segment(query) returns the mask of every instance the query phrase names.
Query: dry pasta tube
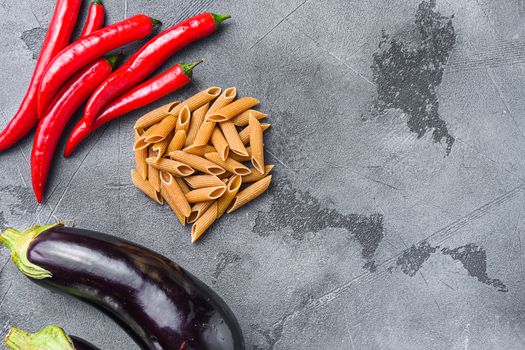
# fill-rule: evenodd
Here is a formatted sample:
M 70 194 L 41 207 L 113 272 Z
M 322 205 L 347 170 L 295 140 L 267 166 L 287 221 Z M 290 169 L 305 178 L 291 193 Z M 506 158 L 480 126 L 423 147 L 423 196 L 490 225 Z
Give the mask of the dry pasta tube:
M 179 177 L 185 177 L 193 174 L 195 170 L 186 164 L 173 160 L 162 158 L 157 162 L 155 157 L 150 157 L 145 160 L 149 165 L 158 171 L 163 171 L 168 172 L 173 175 Z
M 224 122 L 259 104 L 260 101 L 258 99 L 251 97 L 245 97 L 237 100 L 223 107 L 217 111 L 212 113 L 208 112 L 207 116 L 205 120 L 207 121 L 220 122 Z
M 227 213 L 231 213 L 246 204 L 258 197 L 265 192 L 268 188 L 270 184 L 272 176 L 269 175 L 251 185 L 239 192 L 233 201 L 228 208 Z
M 194 169 L 212 175 L 219 175 L 225 172 L 223 168 L 212 162 L 202 157 L 190 154 L 183 151 L 174 151 L 169 154 L 170 157 L 175 160 L 183 163 L 188 165 Z
M 250 174 L 251 170 L 247 167 L 241 163 L 229 158 L 224 161 L 221 158 L 218 153 L 214 152 L 215 153 L 209 153 L 205 154 L 205 158 L 234 174 L 242 176 Z
M 221 90 L 219 87 L 210 87 L 205 90 L 200 92 L 193 96 L 182 102 L 182 105 L 178 104 L 168 112 L 173 115 L 178 115 L 182 106 L 186 105 L 190 108 L 191 112 L 216 98 L 220 94 Z M 137 120 L 135 124 L 136 129 L 142 128 L 146 128 L 157 123 L 161 121 L 165 116 L 145 115 Z
M 170 133 L 170 135 L 163 140 L 157 143 L 153 144 L 151 148 L 155 152 L 157 161 L 160 160 L 166 151 L 171 140 L 174 134 Z
M 207 145 L 203 145 L 205 146 L 191 147 L 184 149 L 184 152 L 188 153 L 202 157 L 207 153 L 213 152 L 217 152 L 217 151 L 213 146 Z
M 226 121 L 219 124 L 222 131 L 227 141 L 230 148 L 230 151 L 236 154 L 243 156 L 247 156 L 248 154 L 244 145 L 240 138 L 236 128 L 234 124 L 230 121 Z
M 217 202 L 218 206 L 217 218 L 219 218 L 225 213 L 229 206 L 236 196 L 240 189 L 242 182 L 241 176 L 236 175 L 230 179 L 227 185 L 224 195 L 219 198 Z
M 230 87 L 225 90 L 216 100 L 211 106 L 207 112 L 206 117 L 216 112 L 225 106 L 231 103 L 235 98 L 237 94 L 237 91 L 235 87 Z
M 208 103 L 194 111 L 192 116 L 190 119 L 190 124 L 189 128 L 185 142 L 185 147 L 190 146 L 194 141 L 196 137 L 198 131 L 200 127 L 204 121 L 205 115 L 209 108 L 209 103 Z
M 146 158 L 146 161 L 148 165 L 148 180 L 149 182 L 155 190 L 156 192 L 160 192 L 160 176 L 159 171 L 157 168 L 153 167 L 151 163 L 155 163 L 156 158 L 154 153 L 150 146 L 149 146 L 148 151 L 149 158 Z M 151 162 L 148 162 L 148 159 L 150 159 Z
M 240 127 L 245 126 L 249 124 L 249 116 L 251 115 L 255 117 L 255 118 L 259 120 L 267 117 L 268 115 L 259 111 L 251 109 L 250 109 L 246 111 L 231 119 L 231 120 L 235 125 Z
M 168 137 L 168 136 L 175 128 L 177 122 L 177 118 L 171 115 L 169 115 L 162 120 L 159 124 L 155 125 L 146 131 L 142 137 L 146 143 L 156 143 L 161 141 Z
M 143 149 L 135 150 L 134 153 L 135 158 L 136 170 L 143 179 L 146 180 L 148 176 L 148 166 L 146 162 L 146 158 L 148 157 L 148 152 L 147 147 Z M 135 129 L 134 132 L 134 136 L 136 142 L 139 139 L 141 134 L 140 130 Z
M 134 186 L 145 194 L 150 198 L 159 204 L 163 204 L 162 198 L 157 191 L 153 188 L 149 182 L 141 177 L 136 170 L 133 169 L 131 172 L 131 178 L 134 185 Z
M 167 154 L 168 154 L 176 150 L 181 150 L 184 145 L 186 138 L 186 134 L 184 130 L 180 130 L 175 132 L 175 134 L 171 140 L 165 152 Z
M 192 227 L 191 238 L 192 236 L 192 243 L 196 242 L 212 224 L 213 224 L 217 217 L 217 204 L 215 201 L 206 212 L 196 221 Z
M 208 201 L 204 202 L 201 202 L 194 204 L 191 210 L 191 212 L 187 220 L 188 223 L 193 223 L 197 221 L 207 210 L 214 202 L 215 201 Z
M 239 136 L 244 145 L 246 145 L 249 143 L 249 139 L 250 135 L 249 126 L 248 126 L 239 132 Z M 265 132 L 271 125 L 272 124 L 265 123 L 261 123 L 261 127 Z
M 187 133 L 189 129 L 191 116 L 191 112 L 188 106 L 186 104 L 181 110 L 178 116 L 176 124 L 176 131 L 183 130 Z
M 236 154 L 232 152 L 229 156 L 230 158 L 242 163 L 242 162 L 246 162 L 251 161 L 251 147 L 246 147 L 246 150 L 248 154 L 247 156 L 241 156 Z
M 185 194 L 186 198 L 189 203 L 196 203 L 206 201 L 215 200 L 222 196 L 225 193 L 226 187 L 224 184 L 222 186 L 210 187 L 193 190 Z
M 228 158 L 229 152 L 229 146 L 227 141 L 221 131 L 218 127 L 215 127 L 211 137 L 211 142 L 219 154 L 222 160 L 224 161 Z
M 185 194 L 191 191 L 191 190 L 186 183 L 182 178 L 175 178 L 175 180 L 178 184 L 182 190 L 184 194 Z
M 170 173 L 162 172 L 161 175 L 161 188 L 164 187 L 166 191 L 165 193 L 172 201 L 179 211 L 181 213 L 186 217 L 188 217 L 191 211 L 190 205 L 186 199 L 185 195 L 183 191 Z
M 265 165 L 265 169 L 264 173 L 260 173 L 259 171 L 252 171 L 252 173 L 248 175 L 242 177 L 242 180 L 243 184 L 246 183 L 250 183 L 258 181 L 267 176 L 272 170 L 274 166 L 275 165 L 267 165 L 266 167 Z
M 204 121 L 201 125 L 196 134 L 195 138 L 193 142 L 190 146 L 189 146 L 184 149 L 190 149 L 206 145 L 209 141 L 214 130 L 216 125 L 216 123 L 212 122 L 208 122 Z
M 146 120 L 153 119 L 158 119 L 159 122 L 161 120 L 168 115 L 170 114 L 168 113 L 179 104 L 180 104 L 180 101 L 176 101 L 169 103 L 162 106 L 154 110 L 149 112 L 141 117 L 139 120 L 142 119 Z M 142 129 L 146 127 L 139 127 L 135 126 L 135 129 Z M 157 123 L 158 122 L 156 122 L 149 125 L 147 126 L 150 126 Z
M 255 169 L 261 173 L 264 173 L 265 169 L 264 160 L 264 150 L 263 131 L 260 122 L 251 114 L 249 118 L 250 136 L 251 162 Z
M 212 175 L 196 175 L 192 176 L 189 176 L 184 178 L 184 179 L 191 188 L 195 189 L 207 187 L 223 186 L 224 184 L 222 180 L 216 176 Z
M 186 218 L 180 211 L 173 199 L 167 191 L 167 190 L 161 183 L 161 189 L 160 194 L 164 200 L 172 210 L 178 219 L 180 223 L 184 226 L 186 223 Z

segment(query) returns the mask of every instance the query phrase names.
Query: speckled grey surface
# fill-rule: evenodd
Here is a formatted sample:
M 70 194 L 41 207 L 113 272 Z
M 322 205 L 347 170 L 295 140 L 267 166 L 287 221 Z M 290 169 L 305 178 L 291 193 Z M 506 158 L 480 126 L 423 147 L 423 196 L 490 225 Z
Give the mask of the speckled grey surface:
M 133 167 L 131 126 L 144 109 L 112 123 L 85 142 L 71 159 L 57 158 L 44 205 L 37 206 L 31 194 L 29 164 L 31 136 L 0 157 L 0 229 L 10 226 L 22 228 L 59 219 L 142 243 L 175 260 L 210 285 L 230 304 L 242 326 L 249 349 L 525 349 L 525 302 L 522 239 L 525 235 L 525 53 L 525 6 L 523 0 L 438 0 L 436 5 L 418 0 L 369 1 L 330 0 L 246 1 L 105 0 L 110 23 L 141 11 L 163 20 L 165 27 L 204 10 L 233 14 L 233 18 L 219 34 L 175 55 L 169 64 L 204 57 L 207 63 L 196 68 L 194 84 L 156 104 L 187 96 L 208 85 L 237 86 L 241 95 L 258 96 L 273 125 L 267 138 L 268 158 L 276 164 L 274 182 L 268 194 L 234 215 L 224 217 L 198 245 L 190 245 L 188 229 L 182 229 L 168 209 L 153 204 L 130 185 L 129 170 Z M 128 337 L 104 315 L 75 300 L 43 290 L 22 277 L 8 261 L 7 250 L 0 249 L 0 336 L 13 324 L 33 331 L 47 324 L 57 324 L 105 349 L 136 349 Z M 0 82 L 0 126 L 5 126 L 24 94 L 54 1 L 0 1 Z

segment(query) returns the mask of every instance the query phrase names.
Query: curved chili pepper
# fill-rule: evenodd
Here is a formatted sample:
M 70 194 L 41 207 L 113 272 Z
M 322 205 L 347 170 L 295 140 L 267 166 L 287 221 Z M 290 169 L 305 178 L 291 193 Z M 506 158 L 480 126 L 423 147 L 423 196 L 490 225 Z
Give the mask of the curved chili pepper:
M 59 53 L 48 66 L 46 71 L 42 78 L 39 89 L 38 102 L 38 115 L 42 117 L 49 107 L 56 93 L 63 83 L 76 72 L 83 67 L 99 58 L 107 52 L 129 43 L 133 41 L 141 39 L 151 34 L 154 25 L 160 22 L 145 15 L 137 15 L 99 30 L 85 37 L 78 40 L 71 44 Z
M 78 72 L 62 87 L 47 114 L 40 120 L 35 134 L 33 147 L 31 157 L 31 169 L 33 190 L 38 203 L 42 201 L 45 188 L 54 153 L 59 140 L 64 129 L 70 118 L 79 107 L 100 84 L 105 79 L 110 75 L 118 57 L 112 56 L 107 58 L 102 58 Z
M 37 95 L 40 82 L 46 67 L 53 58 L 68 44 L 71 34 L 74 29 L 82 0 L 58 0 L 43 44 L 27 91 L 17 112 L 7 126 L 0 134 L 0 151 L 3 151 L 12 146 L 28 133 L 38 121 L 37 112 Z
M 93 0 L 90 6 L 88 14 L 85 25 L 81 34 L 80 37 L 84 37 L 99 29 L 103 27 L 104 21 L 104 7 L 101 0 Z
M 108 105 L 102 114 L 95 121 L 91 127 L 88 127 L 84 117 L 79 121 L 71 133 L 66 145 L 64 156 L 68 157 L 84 139 L 101 126 L 110 121 L 134 110 L 149 104 L 187 85 L 192 79 L 192 69 L 204 61 L 200 60 L 191 64 L 178 64 L 155 77 L 150 79 L 124 94 Z
M 91 125 L 100 114 L 106 105 L 145 79 L 164 63 L 168 58 L 181 49 L 198 40 L 210 35 L 216 31 L 222 22 L 231 17 L 228 15 L 220 15 L 209 13 L 203 13 L 186 20 L 164 31 L 153 38 L 147 43 L 124 64 L 111 75 L 94 93 L 90 98 L 86 105 L 84 116 L 87 125 Z

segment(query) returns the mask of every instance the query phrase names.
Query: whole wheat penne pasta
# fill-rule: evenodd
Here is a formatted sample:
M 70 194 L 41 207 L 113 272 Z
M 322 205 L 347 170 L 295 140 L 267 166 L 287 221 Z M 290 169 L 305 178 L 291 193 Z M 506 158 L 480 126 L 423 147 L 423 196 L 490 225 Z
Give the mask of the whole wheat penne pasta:
M 236 196 L 240 189 L 242 182 L 241 176 L 236 175 L 230 179 L 227 185 L 226 190 L 223 196 L 222 196 L 217 200 L 218 210 L 217 214 L 217 218 L 219 218 L 225 213 L 229 206 Z
M 187 133 L 189 129 L 191 116 L 191 112 L 188 106 L 187 105 L 183 107 L 179 113 L 177 120 L 176 126 L 176 130 L 183 130 Z
M 207 187 L 223 186 L 224 184 L 221 179 L 216 176 L 212 175 L 195 175 L 193 176 L 189 176 L 184 178 L 184 179 L 191 188 L 195 189 Z
M 187 138 L 186 133 L 184 130 L 180 130 L 176 131 L 168 146 L 166 152 L 165 150 L 165 154 L 168 154 L 176 150 L 181 150 L 184 145 L 186 138 Z
M 269 175 L 258 181 L 252 184 L 238 193 L 237 195 L 230 205 L 227 211 L 229 214 L 251 201 L 258 197 L 262 194 L 267 190 L 269 186 L 271 181 L 272 175 Z
M 265 169 L 264 160 L 264 150 L 263 131 L 260 122 L 252 115 L 249 116 L 250 137 L 251 159 L 252 164 L 256 170 L 258 170 L 260 173 L 264 173 Z
M 164 171 L 169 173 L 177 177 L 183 177 L 191 175 L 194 173 L 194 169 L 193 169 L 188 165 L 175 160 L 168 159 L 162 158 L 157 161 L 155 157 L 150 157 L 145 160 L 149 165 L 158 171 Z
M 239 136 L 244 145 L 247 145 L 249 142 L 249 136 L 250 138 L 249 131 L 249 126 L 248 126 L 239 132 Z M 261 127 L 263 131 L 266 131 L 271 125 L 272 124 L 265 123 L 261 123 Z
M 149 182 L 155 190 L 156 192 L 160 192 L 160 176 L 159 171 L 157 168 L 153 167 L 151 163 L 155 163 L 156 158 L 155 154 L 151 148 L 152 147 L 148 147 L 148 154 L 149 158 L 145 158 L 148 165 L 148 180 Z M 148 162 L 148 159 L 150 159 L 151 162 Z
M 169 154 L 170 157 L 175 160 L 183 163 L 188 165 L 194 169 L 212 175 L 219 175 L 225 172 L 225 169 L 214 163 L 210 161 L 205 158 L 198 156 L 182 151 L 174 151 Z
M 230 148 L 230 151 L 236 154 L 243 156 L 247 156 L 248 154 L 244 145 L 240 138 L 236 128 L 234 124 L 230 121 L 226 121 L 219 124 L 224 136 L 226 139 Z
M 192 229 L 191 235 L 192 239 L 192 243 L 196 242 L 213 223 L 216 219 L 217 215 L 217 204 L 215 201 L 206 212 L 193 224 Z
M 242 163 L 242 162 L 246 162 L 251 161 L 251 147 L 246 147 L 246 150 L 248 154 L 247 156 L 241 156 L 231 152 L 229 156 L 230 158 Z
M 178 177 L 174 179 L 178 184 L 182 190 L 184 194 L 185 194 L 191 191 L 191 190 L 183 179 Z
M 148 150 L 149 149 L 145 148 L 143 149 L 135 150 L 134 153 L 135 159 L 136 169 L 140 176 L 145 180 L 147 179 L 148 175 L 148 166 L 145 160 L 148 156 Z M 141 130 L 135 129 L 134 130 L 134 138 L 136 142 L 140 137 L 141 135 Z
M 207 117 L 211 114 L 216 112 L 225 106 L 229 104 L 236 98 L 237 92 L 236 88 L 235 87 L 231 87 L 224 90 L 224 91 L 214 102 L 210 107 L 206 114 L 206 118 Z
M 214 152 L 212 153 L 205 153 L 205 157 L 212 162 L 220 166 L 230 172 L 242 176 L 247 175 L 251 173 L 250 169 L 241 163 L 227 157 L 226 162 L 222 160 L 218 153 Z
M 215 122 L 210 122 L 204 121 L 201 125 L 197 133 L 193 142 L 190 146 L 189 146 L 184 149 L 189 149 L 206 145 L 208 143 L 215 128 L 216 124 Z
M 270 173 L 274 166 L 275 165 L 267 165 L 266 164 L 264 173 L 260 173 L 259 171 L 252 171 L 251 174 L 242 177 L 242 180 L 243 184 L 248 183 L 255 182 L 260 180 L 265 177 Z
M 154 119 L 158 119 L 158 122 L 160 121 L 169 114 L 170 111 L 180 103 L 180 101 L 174 101 L 157 108 L 149 112 L 142 116 L 139 120 L 142 119 L 147 120 Z M 158 123 L 156 122 L 154 122 L 147 126 L 139 126 L 135 125 L 135 129 L 144 128 L 152 125 Z
M 233 174 L 228 171 L 224 172 L 226 173 L 216 176 L 218 177 L 222 180 L 226 179 L 227 180 L 233 176 L 235 175 Z
M 163 203 L 162 198 L 158 192 L 152 186 L 149 182 L 141 177 L 137 171 L 133 169 L 131 172 L 131 178 L 134 185 L 137 188 L 149 197 L 158 203 L 162 205 Z
M 179 221 L 183 226 L 186 224 L 186 218 L 180 211 L 173 199 L 167 191 L 167 189 L 161 183 L 161 190 L 160 194 L 164 200 L 172 210 L 174 214 L 175 214 Z
M 155 128 L 158 124 L 156 124 L 149 128 L 145 131 L 143 131 L 139 138 L 135 140 L 133 148 L 135 150 L 144 149 L 151 145 L 145 140 L 147 137 L 149 131 L 149 133 L 154 132 Z M 144 130 L 142 129 L 134 129 L 137 130 Z
M 157 161 L 161 158 L 162 158 L 167 149 L 170 142 L 173 137 L 173 132 L 171 132 L 165 139 L 157 143 L 154 143 L 151 147 L 154 152 L 155 152 Z
M 165 139 L 175 128 L 177 121 L 177 117 L 170 115 L 166 116 L 159 124 L 155 125 L 146 131 L 142 137 L 146 143 L 156 143 L 161 141 Z
M 165 187 L 166 190 L 165 193 L 168 197 L 171 197 L 173 203 L 186 218 L 190 215 L 191 209 L 190 205 L 186 199 L 184 192 L 175 180 L 173 176 L 169 173 L 165 172 L 161 172 L 161 187 Z
M 182 106 L 186 105 L 193 111 L 198 108 L 216 98 L 220 94 L 221 90 L 219 87 L 211 87 L 198 93 L 184 101 L 170 110 L 169 113 L 177 116 Z M 146 128 L 159 122 L 164 118 L 164 116 L 150 115 L 145 115 L 137 120 L 135 124 L 135 128 Z
M 195 189 L 185 194 L 186 198 L 189 203 L 196 203 L 205 201 L 216 200 L 224 194 L 227 186 L 223 184 L 222 186 L 211 187 Z
M 197 221 L 207 210 L 214 202 L 215 201 L 207 201 L 205 202 L 200 202 L 193 205 L 190 214 L 187 219 L 188 224 L 189 223 L 193 223 Z
M 217 111 L 210 113 L 209 111 L 205 120 L 209 121 L 218 122 L 224 122 L 259 104 L 260 101 L 258 99 L 251 97 L 244 97 L 228 104 Z
M 204 121 L 205 115 L 209 108 L 210 104 L 208 103 L 194 111 L 190 119 L 190 125 L 185 142 L 186 147 L 191 145 L 194 141 L 196 137 L 198 131 L 200 127 Z
M 229 150 L 229 146 L 227 141 L 221 131 L 218 127 L 215 127 L 211 137 L 211 142 L 219 154 L 222 160 L 224 161 L 228 158 Z
M 259 120 L 267 117 L 268 115 L 259 111 L 251 109 L 250 109 L 246 111 L 231 119 L 231 120 L 235 125 L 240 127 L 245 126 L 249 124 L 249 116 L 252 115 L 257 119 Z
M 212 152 L 217 152 L 217 150 L 212 146 L 208 145 L 204 145 L 202 146 L 197 146 L 195 147 L 191 146 L 187 148 L 184 149 L 184 152 L 188 153 L 202 157 L 207 153 Z

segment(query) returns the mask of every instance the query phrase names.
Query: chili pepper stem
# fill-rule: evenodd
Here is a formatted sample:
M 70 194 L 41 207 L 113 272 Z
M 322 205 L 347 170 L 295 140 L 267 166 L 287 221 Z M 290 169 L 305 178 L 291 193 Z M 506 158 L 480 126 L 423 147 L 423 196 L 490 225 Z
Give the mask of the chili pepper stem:
M 191 79 L 193 74 L 193 68 L 194 68 L 198 65 L 204 62 L 204 59 L 200 59 L 200 60 L 194 62 L 190 64 L 180 64 L 181 68 L 182 66 L 183 73 Z
M 8 334 L 4 340 L 5 344 L 12 350 L 34 349 L 63 350 L 74 350 L 74 345 L 71 339 L 60 327 L 54 326 L 48 326 L 33 334 L 28 333 L 16 327 L 11 328 Z
M 154 18 L 151 18 L 150 16 L 151 21 L 153 26 L 160 25 L 162 25 L 162 22 L 161 21 Z
M 117 54 L 105 58 L 111 66 L 113 70 L 115 66 L 119 59 L 121 55 L 122 54 Z
M 213 18 L 217 29 L 222 23 L 222 22 L 226 20 L 231 18 L 231 15 L 223 15 L 212 13 L 211 14 L 211 15 Z
M 100 0 L 93 0 L 92 3 L 94 5 L 103 5 L 102 1 Z
M 51 228 L 64 225 L 61 223 L 56 224 L 52 224 L 40 226 L 34 226 L 24 231 L 20 231 L 10 228 L 4 231 L 0 236 L 0 243 L 10 250 L 11 254 L 11 258 L 13 262 L 24 275 L 34 279 L 42 279 L 51 277 L 52 273 L 30 262 L 27 257 L 27 251 L 32 240 L 45 231 Z

